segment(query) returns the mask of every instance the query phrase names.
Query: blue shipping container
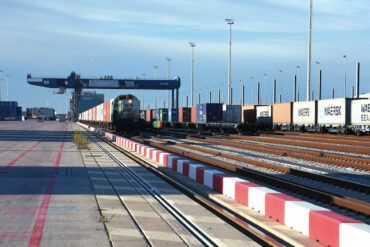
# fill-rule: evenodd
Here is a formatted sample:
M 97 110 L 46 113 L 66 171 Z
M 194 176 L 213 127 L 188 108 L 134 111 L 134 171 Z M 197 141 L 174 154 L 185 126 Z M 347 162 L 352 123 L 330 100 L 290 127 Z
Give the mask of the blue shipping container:
M 196 105 L 196 121 L 204 123 L 209 122 L 221 122 L 223 114 L 222 109 L 222 104 L 220 103 L 203 103 L 205 104 L 200 104 Z
M 178 122 L 178 109 L 170 109 L 169 112 L 168 117 L 168 121 L 171 122 Z
M 159 120 L 160 118 L 160 109 L 155 109 L 154 111 L 155 113 L 154 118 L 155 120 Z

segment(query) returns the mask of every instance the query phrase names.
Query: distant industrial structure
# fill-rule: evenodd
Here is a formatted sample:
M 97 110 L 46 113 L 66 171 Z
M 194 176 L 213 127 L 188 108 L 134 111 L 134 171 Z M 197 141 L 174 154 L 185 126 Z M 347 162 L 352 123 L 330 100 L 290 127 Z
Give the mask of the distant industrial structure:
M 0 121 L 17 121 L 22 120 L 22 107 L 18 106 L 18 102 L 14 101 L 0 101 Z
M 32 118 L 37 119 L 41 118 L 44 120 L 56 120 L 55 109 L 51 108 L 41 107 L 34 107 L 32 108 L 27 108 L 27 116 L 26 116 L 28 119 Z
M 92 91 L 88 92 L 89 91 L 82 91 L 80 97 L 80 101 L 78 107 L 79 112 L 83 112 L 96 106 L 104 102 L 104 94 L 97 94 L 96 91 Z M 70 101 L 70 109 L 72 112 L 75 106 L 74 100 L 75 96 L 74 97 L 74 92 L 72 92 L 72 97 Z

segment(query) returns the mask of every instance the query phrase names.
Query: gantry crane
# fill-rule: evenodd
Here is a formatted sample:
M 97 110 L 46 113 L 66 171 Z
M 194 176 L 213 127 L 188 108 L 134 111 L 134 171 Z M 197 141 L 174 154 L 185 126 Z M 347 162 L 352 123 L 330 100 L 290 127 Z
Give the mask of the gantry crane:
M 181 81 L 179 77 L 176 77 L 172 80 L 153 80 L 131 79 L 115 79 L 111 76 L 105 76 L 97 79 L 95 78 L 81 78 L 79 74 L 73 72 L 66 78 L 54 78 L 32 77 L 30 73 L 27 76 L 27 82 L 32 85 L 50 88 L 59 88 L 58 94 L 62 94 L 65 93 L 66 89 L 74 89 L 74 99 L 73 120 L 77 121 L 79 112 L 78 108 L 82 89 L 128 89 L 133 90 L 137 89 L 150 90 L 172 90 L 172 108 L 178 108 L 178 98 Z

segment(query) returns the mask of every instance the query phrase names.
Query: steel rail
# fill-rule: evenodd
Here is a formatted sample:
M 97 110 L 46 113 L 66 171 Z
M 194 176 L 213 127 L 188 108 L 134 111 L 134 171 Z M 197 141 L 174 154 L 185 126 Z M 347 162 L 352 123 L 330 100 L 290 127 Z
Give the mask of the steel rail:
M 289 181 L 244 167 L 240 165 L 236 165 L 231 163 L 203 156 L 186 151 L 181 150 L 158 143 L 136 137 L 132 137 L 133 140 L 140 142 L 174 153 L 199 161 L 209 164 L 216 167 L 224 169 L 237 174 L 259 180 L 271 185 L 283 188 L 293 192 L 314 198 L 319 201 L 332 204 L 338 206 L 360 213 L 367 215 L 370 215 L 370 208 L 369 204 L 352 198 L 354 200 L 337 195 L 331 194 L 327 192 L 308 186 Z M 259 161 L 251 160 L 251 164 L 257 164 L 267 166 L 272 165 Z M 289 173 L 291 168 L 286 168 Z
M 273 146 L 266 144 L 249 143 L 237 141 L 229 140 L 220 140 L 219 138 L 205 137 L 200 136 L 183 134 L 170 131 L 161 131 L 161 133 L 167 134 L 182 135 L 184 138 L 216 144 L 222 143 L 222 145 L 260 152 L 269 153 L 282 156 L 288 156 L 294 158 L 307 160 L 330 164 L 345 167 L 351 167 L 367 171 L 370 171 L 370 160 L 362 158 L 354 157 L 350 157 L 342 155 L 331 154 L 322 152 L 305 150 L 283 147 Z M 233 136 L 233 138 L 244 139 L 244 136 Z M 225 136 L 218 135 L 215 137 L 223 137 Z
M 211 199 L 209 200 L 205 198 L 189 188 L 155 168 L 151 165 L 145 161 L 122 148 L 110 142 L 96 134 L 89 132 L 98 138 L 102 140 L 112 147 L 119 151 L 128 157 L 141 165 L 164 180 L 172 185 L 191 198 L 210 210 L 218 216 L 230 224 L 243 232 L 248 234 L 248 237 L 250 237 L 257 242 L 262 244 L 265 246 L 271 246 L 275 247 L 283 245 L 290 246 L 290 244 L 268 232 L 257 225 L 252 226 L 247 222 L 239 215 L 229 209 L 224 207 Z M 272 238 L 275 241 L 271 241 Z
M 170 203 L 159 193 L 155 187 L 151 186 L 141 178 L 133 172 L 124 164 L 120 161 L 112 154 L 100 144 L 96 141 L 96 145 L 117 164 L 122 168 L 126 175 L 130 177 L 146 191 L 150 195 L 170 214 L 182 225 L 197 239 L 205 246 L 219 246 L 216 242 L 212 240 L 212 237 L 210 236 L 198 226 L 194 223 L 188 219 L 186 217 L 182 212 Z

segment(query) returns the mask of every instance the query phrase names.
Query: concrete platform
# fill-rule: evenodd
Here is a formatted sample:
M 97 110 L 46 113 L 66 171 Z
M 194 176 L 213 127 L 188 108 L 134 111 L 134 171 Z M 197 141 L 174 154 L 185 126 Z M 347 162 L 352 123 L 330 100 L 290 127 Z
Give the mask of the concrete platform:
M 179 224 L 175 218 L 166 211 L 147 193 L 140 188 L 111 158 L 106 155 L 95 141 L 100 142 L 96 137 L 90 145 L 90 150 L 77 150 L 72 137 L 75 126 L 54 121 L 46 122 L 28 121 L 24 122 L 0 122 L 0 246 L 100 246 L 147 246 L 150 242 L 151 246 L 201 246 L 200 242 Z M 164 196 L 171 201 L 213 238 L 221 246 L 259 246 L 254 241 L 236 230 L 178 191 L 106 144 L 100 143 L 108 150 L 115 153 L 116 158 L 129 167 Z
M 65 123 L 53 121 L 47 122 L 27 121 L 25 122 L 0 122 L 0 246 L 111 246 L 103 224 L 100 220 L 100 216 L 88 175 L 81 159 L 80 153 L 72 142 L 72 133 Z

